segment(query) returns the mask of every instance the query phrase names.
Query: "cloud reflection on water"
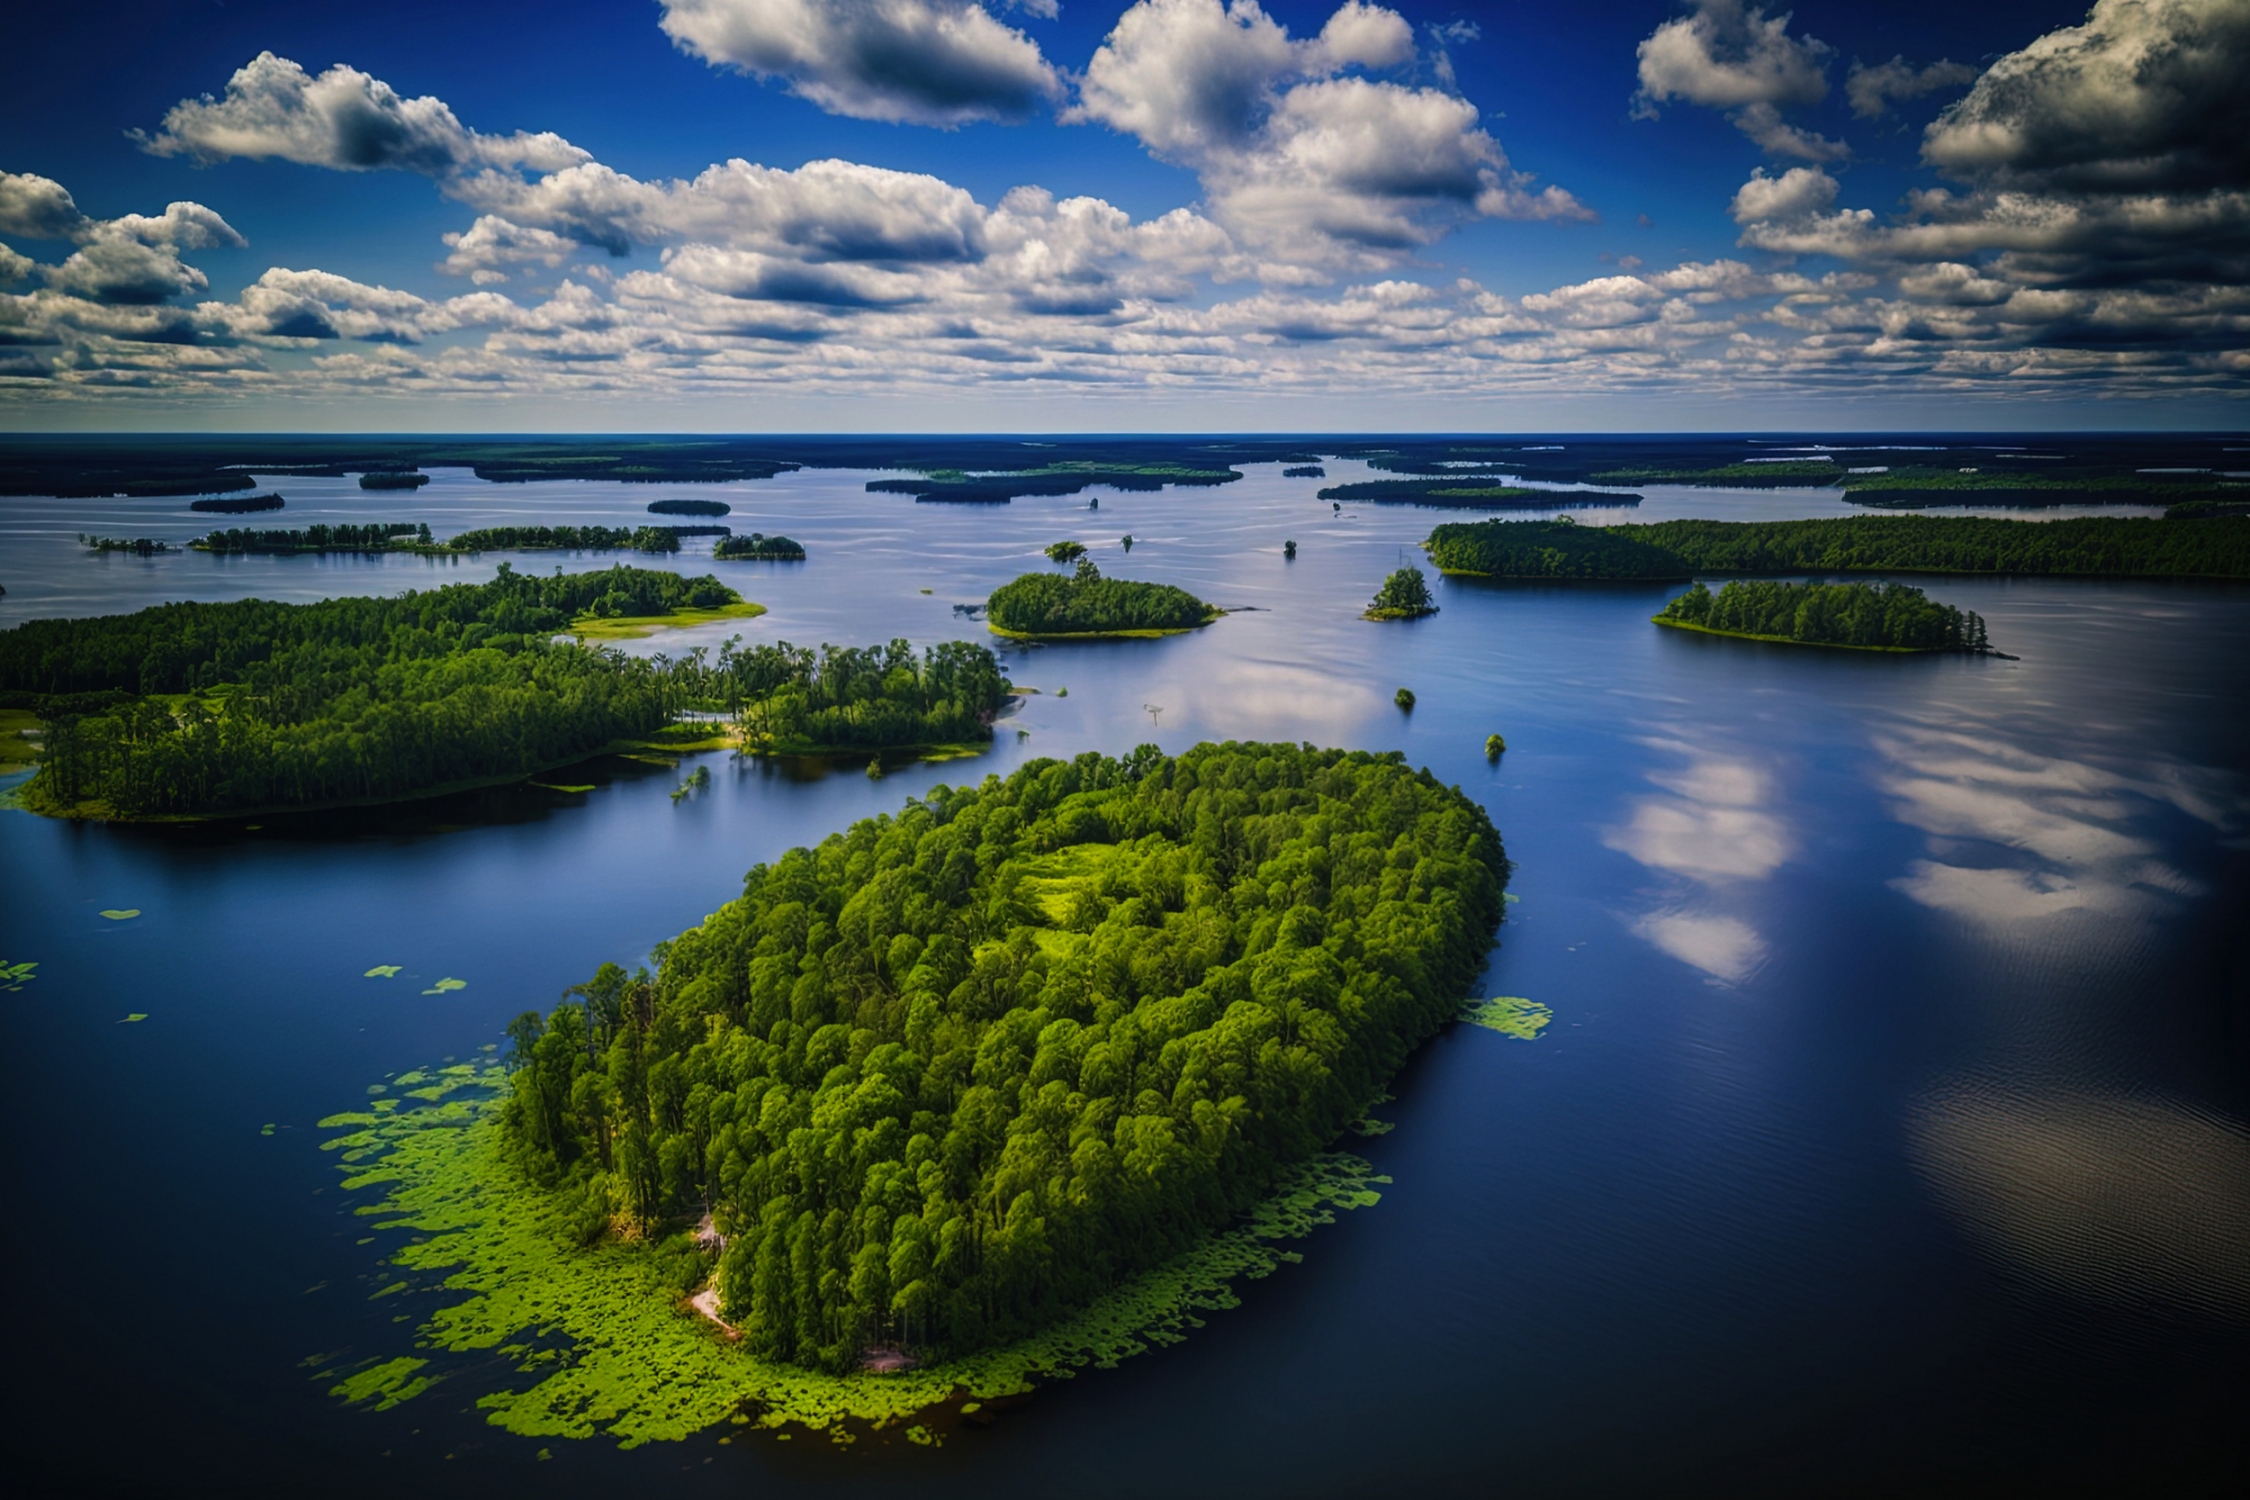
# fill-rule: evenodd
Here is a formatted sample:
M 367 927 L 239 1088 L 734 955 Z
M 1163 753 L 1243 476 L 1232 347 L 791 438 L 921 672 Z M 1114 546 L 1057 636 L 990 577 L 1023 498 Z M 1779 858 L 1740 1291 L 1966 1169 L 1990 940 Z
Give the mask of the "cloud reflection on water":
M 1649 745 L 1688 757 L 1685 769 L 1649 773 L 1648 779 L 1666 793 L 1636 799 L 1625 822 L 1605 832 L 1604 844 L 1653 869 L 1694 882 L 1705 889 L 1700 903 L 1675 905 L 1643 915 L 1630 924 L 1632 931 L 1657 949 L 1725 983 L 1739 983 L 1763 963 L 1769 945 L 1743 917 L 1712 909 L 1732 886 L 1764 880 L 1796 854 L 1798 844 L 1786 821 L 1769 809 L 1776 796 L 1772 774 L 1746 759 L 1716 753 L 1677 739 L 1653 739 Z

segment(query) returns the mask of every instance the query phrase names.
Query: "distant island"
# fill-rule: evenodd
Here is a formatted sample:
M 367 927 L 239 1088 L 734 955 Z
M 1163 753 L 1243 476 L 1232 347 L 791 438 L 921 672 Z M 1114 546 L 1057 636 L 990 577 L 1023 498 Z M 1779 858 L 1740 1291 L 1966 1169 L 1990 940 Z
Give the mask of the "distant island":
M 408 798 L 524 775 L 622 745 L 662 742 L 682 699 L 700 687 L 698 663 L 655 662 L 555 640 L 579 623 L 744 617 L 760 611 L 713 578 L 620 567 L 571 575 L 519 575 L 504 563 L 496 579 L 380 598 L 338 598 L 300 605 L 257 601 L 165 604 L 118 617 L 32 620 L 0 634 L 0 693 L 16 695 L 47 724 L 40 770 L 18 793 L 25 808 L 50 815 L 126 819 L 179 818 Z
M 1512 578 L 1681 580 L 1698 573 L 1917 572 L 2030 576 L 2250 578 L 2250 519 L 2223 515 L 2206 519 L 2079 518 L 2049 522 L 1978 517 L 1874 516 L 1763 522 L 1688 520 L 1584 528 L 1565 521 L 1455 523 L 1436 527 L 1423 545 L 1444 573 Z
M 85 547 L 98 553 L 127 553 L 140 556 L 150 556 L 175 550 L 166 541 L 147 538 L 109 538 L 80 534 L 77 540 Z
M 371 471 L 362 474 L 358 482 L 361 489 L 375 491 L 414 490 L 430 482 L 430 476 L 416 471 Z
M 628 550 L 654 554 L 678 552 L 683 535 L 729 535 L 727 527 L 674 527 L 644 526 L 636 528 L 588 526 L 507 526 L 470 530 L 449 539 L 439 546 L 455 552 L 553 550 L 611 551 Z
M 710 517 L 719 517 L 731 514 L 731 505 L 725 502 L 700 499 L 675 499 L 660 499 L 650 503 L 646 508 L 649 513 L 672 515 L 692 515 Z
M 1771 642 L 1875 651 L 1989 653 L 1984 621 L 1979 615 L 1929 600 L 1921 590 L 1903 584 L 1747 582 L 1730 581 L 1714 595 L 1699 581 L 1653 618 L 1658 625 Z
M 1640 494 L 1620 491 L 1538 489 L 1526 486 L 1482 483 L 1456 475 L 1397 480 L 1365 481 L 1325 487 L 1317 492 L 1317 499 L 1408 504 L 1455 509 L 1547 509 L 1577 507 L 1629 507 L 1641 504 Z
M 939 468 L 926 471 L 921 478 L 874 480 L 865 485 L 869 492 L 910 494 L 920 502 L 1006 503 L 1017 497 L 1074 495 L 1096 485 L 1127 490 L 1156 491 L 1168 485 L 1213 486 L 1241 480 L 1243 474 L 1232 468 L 1173 463 L 1116 464 L 1082 460 L 1053 462 L 1039 467 L 992 473 Z
M 1283 468 L 1281 477 L 1295 479 L 1318 479 L 1327 477 L 1325 467 L 1319 464 L 1308 464 Z
M 422 547 L 433 546 L 427 524 L 401 522 L 333 525 L 319 524 L 296 530 L 235 529 L 215 531 L 188 544 L 193 550 L 230 554 L 271 553 L 276 554 L 385 551 L 394 550 L 403 542 Z
M 1212 622 L 1222 612 L 1183 590 L 1169 585 L 1104 578 L 1090 558 L 1080 557 L 1073 576 L 1040 573 L 1026 574 L 995 591 L 987 601 L 987 625 L 995 634 L 1026 639 L 1147 637 L 1184 632 Z
M 266 494 L 252 496 L 203 499 L 192 501 L 189 508 L 196 512 L 235 514 L 269 511 L 283 509 L 286 502 L 280 494 Z
M 714 546 L 713 557 L 718 560 L 754 560 L 803 561 L 808 555 L 803 545 L 785 536 L 767 536 L 757 532 L 746 536 L 728 536 Z

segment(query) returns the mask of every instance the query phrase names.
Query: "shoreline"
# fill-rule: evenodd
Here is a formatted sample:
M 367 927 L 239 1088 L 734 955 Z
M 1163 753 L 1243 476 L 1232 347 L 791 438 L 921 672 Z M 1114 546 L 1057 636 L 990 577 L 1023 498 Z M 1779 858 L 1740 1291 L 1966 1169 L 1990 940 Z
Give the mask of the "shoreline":
M 1941 647 L 1871 646 L 1840 642 L 1807 641 L 1785 636 L 1769 635 L 1719 629 L 1660 617 L 1651 617 L 1651 623 L 1664 627 L 1724 638 L 1748 640 L 1785 645 L 1900 655 L 2001 656 L 1998 652 L 1957 650 Z

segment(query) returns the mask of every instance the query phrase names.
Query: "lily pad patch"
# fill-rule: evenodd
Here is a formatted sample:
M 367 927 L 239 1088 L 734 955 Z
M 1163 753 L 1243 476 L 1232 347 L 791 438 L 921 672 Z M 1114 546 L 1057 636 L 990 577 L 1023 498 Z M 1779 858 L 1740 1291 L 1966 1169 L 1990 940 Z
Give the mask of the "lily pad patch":
M 466 982 L 457 978 L 447 977 L 438 980 L 435 985 L 421 992 L 425 994 L 436 994 L 445 993 L 462 989 L 466 987 Z
M 11 992 L 20 991 L 25 983 L 36 977 L 37 960 L 12 963 L 0 959 L 0 991 Z
M 389 978 L 394 977 L 401 972 L 403 966 L 392 964 L 380 964 L 365 971 L 364 977 L 376 977 Z
M 105 909 L 98 914 L 108 920 L 121 921 L 136 918 L 141 915 L 140 909 Z
M 117 1024 L 137 1023 L 147 1019 L 147 1013 L 130 1013 L 120 1020 Z
M 1552 1009 L 1544 1004 L 1520 997 L 1498 997 L 1480 1002 L 1473 1002 L 1462 1011 L 1461 1020 L 1523 1040 L 1535 1040 L 1552 1019 Z

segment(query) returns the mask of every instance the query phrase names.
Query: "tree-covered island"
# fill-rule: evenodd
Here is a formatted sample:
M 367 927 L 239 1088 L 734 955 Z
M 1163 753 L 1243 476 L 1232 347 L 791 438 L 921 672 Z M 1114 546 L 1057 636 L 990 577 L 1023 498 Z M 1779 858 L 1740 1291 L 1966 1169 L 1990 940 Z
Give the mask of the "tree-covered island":
M 517 1192 L 555 1201 L 586 1240 L 621 1225 L 647 1244 L 709 1212 L 716 1237 L 716 1311 L 740 1331 L 745 1356 L 834 1372 L 856 1370 L 881 1351 L 934 1361 L 1031 1335 L 1209 1240 L 1361 1117 L 1412 1050 L 1459 1012 L 1497 928 L 1507 867 L 1499 837 L 1480 806 L 1392 755 L 1228 743 L 1028 764 L 1005 780 L 930 796 L 750 871 L 740 897 L 658 949 L 654 977 L 607 966 L 546 1017 L 529 1011 L 509 1028 L 517 1064 L 501 1124 Z M 689 1289 L 714 1258 L 681 1236 L 641 1255 L 682 1258 Z
M 1142 637 L 1183 632 L 1211 622 L 1222 612 L 1178 587 L 1154 583 L 1104 578 L 1090 558 L 1078 557 L 1074 575 L 1026 574 L 994 591 L 987 601 L 987 624 L 994 633 L 1022 639 Z
M 785 536 L 752 533 L 747 536 L 729 536 L 716 543 L 712 555 L 717 560 L 805 561 L 807 553 L 803 545 Z
M 1366 619 L 1381 621 L 1414 619 L 1439 612 L 1429 592 L 1426 578 L 1419 568 L 1409 566 L 1395 571 L 1389 575 L 1363 614 Z
M 1903 584 L 1747 582 L 1729 581 L 1714 595 L 1701 581 L 1674 599 L 1653 619 L 1658 625 L 1772 642 L 1877 651 L 1989 653 L 1985 624 L 1979 615 L 1929 600 L 1921 590 Z
M 409 547 L 418 550 L 436 547 L 427 524 L 401 523 L 317 524 L 299 529 L 230 529 L 212 532 L 188 544 L 195 550 L 225 554 L 279 554 L 389 551 Z

